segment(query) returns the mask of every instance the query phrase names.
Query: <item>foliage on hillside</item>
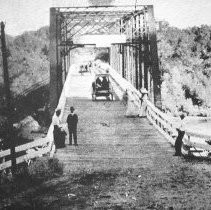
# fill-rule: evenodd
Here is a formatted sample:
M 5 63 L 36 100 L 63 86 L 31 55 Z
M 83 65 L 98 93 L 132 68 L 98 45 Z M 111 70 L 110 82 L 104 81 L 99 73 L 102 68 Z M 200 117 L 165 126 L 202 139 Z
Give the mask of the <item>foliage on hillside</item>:
M 19 36 L 12 38 L 7 36 L 8 60 L 8 64 L 10 77 L 11 87 L 13 94 L 17 94 L 22 93 L 25 89 L 29 88 L 33 85 L 44 80 L 49 80 L 49 63 L 48 59 L 49 37 L 49 32 L 48 27 L 44 27 L 36 31 L 30 32 L 26 32 Z M 3 82 L 2 75 L 2 58 L 0 58 L 0 84 L 4 83 Z
M 210 80 L 211 74 L 211 27 L 204 25 L 200 27 L 194 27 L 182 30 L 174 27 L 169 27 L 168 24 L 164 24 L 162 30 L 158 32 L 158 49 L 160 62 L 160 66 L 162 73 L 162 97 L 164 108 L 174 113 L 179 110 L 183 109 L 191 114 L 202 114 L 206 115 L 206 108 L 211 108 L 211 98 L 208 96 L 211 95 L 211 84 Z M 49 34 L 48 27 L 44 27 L 39 30 L 34 32 L 28 32 L 16 37 L 7 37 L 8 55 L 8 59 L 11 82 L 11 89 L 14 94 L 18 94 L 40 81 L 49 80 L 49 62 L 48 58 L 49 40 Z M 3 83 L 2 76 L 2 59 L 0 59 L 0 87 Z M 0 93 L 2 96 L 1 89 L 0 89 Z M 95 54 L 100 54 L 92 52 Z
M 104 62 L 107 62 L 108 64 L 109 60 L 109 53 L 105 51 L 101 51 L 103 52 L 98 53 L 95 58 L 95 60 L 99 60 L 98 59 Z
M 192 115 L 207 115 L 207 108 L 211 108 L 211 97 L 210 99 L 211 92 L 211 27 L 204 25 L 181 30 L 177 28 L 169 27 L 167 23 L 158 34 L 158 49 L 160 61 L 160 66 L 162 73 L 162 98 L 164 107 L 174 113 L 182 109 Z

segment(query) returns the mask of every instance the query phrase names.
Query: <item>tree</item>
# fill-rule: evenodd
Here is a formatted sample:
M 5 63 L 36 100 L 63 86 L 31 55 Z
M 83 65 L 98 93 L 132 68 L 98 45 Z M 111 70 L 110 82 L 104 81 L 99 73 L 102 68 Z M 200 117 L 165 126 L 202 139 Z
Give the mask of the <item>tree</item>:
M 158 32 L 158 48 L 160 63 L 160 67 L 163 75 L 162 79 L 163 83 L 161 88 L 163 99 L 163 104 L 173 112 L 181 106 L 181 105 L 191 112 L 195 109 L 195 106 L 202 107 L 211 107 L 211 102 L 207 94 L 211 92 L 211 84 L 210 80 L 211 76 L 211 26 L 202 25 L 201 27 L 194 27 L 182 30 L 174 27 L 165 27 L 165 29 Z

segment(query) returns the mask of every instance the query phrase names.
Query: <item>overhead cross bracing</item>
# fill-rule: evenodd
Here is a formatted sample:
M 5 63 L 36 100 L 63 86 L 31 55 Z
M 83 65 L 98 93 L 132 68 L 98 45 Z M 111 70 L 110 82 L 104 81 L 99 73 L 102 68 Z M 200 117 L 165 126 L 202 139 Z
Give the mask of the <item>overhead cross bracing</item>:
M 127 41 L 130 42 L 131 40 L 141 36 L 144 32 L 143 27 L 143 23 L 147 13 L 147 7 L 139 5 L 135 7 L 133 6 L 103 6 L 79 7 L 72 7 L 56 8 L 57 20 L 61 28 L 61 45 L 70 45 L 74 44 L 72 40 L 74 36 L 78 36 L 96 34 L 127 34 Z M 125 28 L 130 27 L 133 25 L 133 30 L 129 32 Z

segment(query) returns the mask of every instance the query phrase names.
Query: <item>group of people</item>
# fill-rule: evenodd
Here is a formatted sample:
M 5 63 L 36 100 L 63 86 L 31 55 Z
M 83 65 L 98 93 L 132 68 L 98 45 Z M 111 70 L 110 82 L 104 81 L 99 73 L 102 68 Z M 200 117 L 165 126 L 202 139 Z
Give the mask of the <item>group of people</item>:
M 109 88 L 109 84 L 108 77 L 104 76 L 102 77 L 98 77 L 96 80 L 96 86 L 92 88 L 96 88 L 96 90 L 108 90 Z
M 86 64 L 84 64 L 80 65 L 80 67 L 79 74 L 80 72 L 82 76 L 84 74 L 82 73 L 89 72 L 91 73 L 91 69 L 93 65 L 91 61 L 90 61 Z
M 61 111 L 62 110 L 58 109 L 53 117 L 52 121 L 54 128 L 53 133 L 54 141 L 56 148 L 60 148 L 65 147 L 65 139 L 66 133 L 63 124 L 62 124 L 60 119 Z M 66 122 L 68 127 L 69 137 L 69 145 L 72 145 L 72 138 L 74 141 L 74 145 L 77 146 L 78 146 L 77 139 L 77 133 L 78 115 L 73 111 L 75 111 L 74 107 L 71 106 L 70 109 L 70 113 L 67 118 Z
M 147 91 L 142 91 L 142 93 L 143 97 L 139 100 L 141 100 L 141 107 L 138 107 L 134 102 L 134 97 L 135 99 L 134 93 L 130 91 L 130 92 L 126 90 L 124 94 L 123 95 L 123 103 L 127 106 L 126 113 L 126 117 L 131 117 L 142 116 L 146 115 L 144 113 L 146 110 L 146 105 Z M 55 146 L 58 148 L 65 147 L 65 139 L 66 133 L 61 122 L 60 117 L 61 111 L 62 110 L 58 109 L 53 117 L 52 121 L 54 128 L 53 133 Z M 69 135 L 69 145 L 72 145 L 72 140 L 74 140 L 74 145 L 78 147 L 77 138 L 77 132 L 78 116 L 74 111 L 76 110 L 71 105 L 70 109 L 70 113 L 67 118 L 66 122 L 68 127 Z M 184 121 L 185 115 L 183 112 L 180 116 L 181 122 L 180 120 L 180 124 L 177 129 L 178 133 L 177 140 L 176 138 L 175 145 L 175 156 L 180 156 L 181 154 L 182 140 L 185 134 L 185 125 Z

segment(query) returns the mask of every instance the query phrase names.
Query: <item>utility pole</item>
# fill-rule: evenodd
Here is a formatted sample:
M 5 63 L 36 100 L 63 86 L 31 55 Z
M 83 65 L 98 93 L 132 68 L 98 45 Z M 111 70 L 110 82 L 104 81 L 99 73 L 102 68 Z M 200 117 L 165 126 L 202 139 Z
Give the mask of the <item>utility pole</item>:
M 2 21 L 1 23 L 1 46 L 3 62 L 3 68 L 4 84 L 6 100 L 7 107 L 8 125 L 7 132 L 8 139 L 6 140 L 10 142 L 9 143 L 11 151 L 12 169 L 13 170 L 15 170 L 16 163 L 15 152 L 15 145 L 13 131 L 13 124 L 12 115 L 13 111 L 11 101 L 10 83 L 9 78 L 8 65 L 7 58 L 8 54 L 6 46 L 5 35 L 5 25 Z
M 3 62 L 3 69 L 4 83 L 4 87 L 5 91 L 6 101 L 8 111 L 8 115 L 9 121 L 11 118 L 11 100 L 11 95 L 10 90 L 9 75 L 8 68 L 7 55 L 7 51 L 5 37 L 5 30 L 4 32 L 5 25 L 2 21 L 1 23 L 1 46 Z

